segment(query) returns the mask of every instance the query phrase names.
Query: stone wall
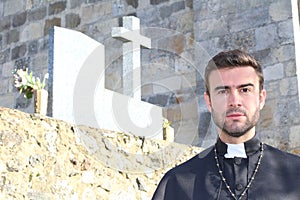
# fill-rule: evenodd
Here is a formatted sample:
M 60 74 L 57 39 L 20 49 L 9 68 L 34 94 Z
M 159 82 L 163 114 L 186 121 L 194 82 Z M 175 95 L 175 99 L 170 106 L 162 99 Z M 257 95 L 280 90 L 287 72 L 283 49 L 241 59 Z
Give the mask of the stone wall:
M 285 150 L 299 147 L 300 113 L 298 91 L 298 81 L 296 72 L 295 49 L 293 30 L 292 12 L 291 1 L 274 0 L 276 1 L 232 1 L 225 3 L 217 3 L 214 1 L 198 1 L 194 4 L 195 20 L 195 29 L 194 31 L 198 33 L 195 39 L 200 45 L 196 46 L 198 52 L 202 55 L 203 49 L 211 56 L 224 49 L 243 48 L 252 53 L 260 62 L 263 68 L 265 77 L 265 87 L 267 91 L 267 98 L 266 105 L 261 114 L 261 118 L 258 130 L 260 137 L 266 142 Z M 204 68 L 203 55 L 195 58 L 200 68 Z M 202 77 L 198 75 L 198 80 L 199 88 L 203 87 Z M 203 134 L 202 137 L 210 137 Z
M 28 199 L 37 200 L 42 199 L 46 200 L 57 199 L 80 199 L 145 200 L 151 199 L 158 183 L 165 172 L 172 167 L 190 158 L 200 152 L 200 148 L 161 141 L 149 140 L 111 131 L 95 129 L 82 126 L 80 127 L 50 118 L 0 107 L 0 199 Z
M 291 150 L 300 146 L 299 129 L 300 129 L 299 104 L 295 59 L 295 55 L 291 7 L 290 1 L 279 0 L 253 1 L 242 0 L 225 1 L 217 0 L 211 1 L 201 0 L 30 0 L 2 0 L 0 4 L 0 105 L 32 113 L 33 109 L 32 101 L 27 101 L 14 89 L 11 71 L 16 67 L 28 66 L 37 75 L 42 75 L 48 71 L 48 36 L 49 30 L 53 25 L 74 29 L 82 32 L 104 44 L 106 48 L 106 87 L 115 91 L 122 92 L 122 77 L 121 66 L 122 42 L 111 38 L 111 28 L 120 26 L 121 16 L 134 15 L 141 19 L 141 33 L 152 39 L 152 49 L 143 49 L 142 54 L 142 100 L 165 107 L 165 116 L 171 121 L 176 133 L 175 141 L 182 143 L 207 146 L 214 142 L 216 135 L 208 112 L 202 97 L 204 90 L 202 75 L 205 64 L 210 57 L 219 51 L 232 48 L 246 48 L 260 60 L 264 68 L 268 93 L 267 103 L 262 115 L 259 131 L 263 140 L 283 149 Z

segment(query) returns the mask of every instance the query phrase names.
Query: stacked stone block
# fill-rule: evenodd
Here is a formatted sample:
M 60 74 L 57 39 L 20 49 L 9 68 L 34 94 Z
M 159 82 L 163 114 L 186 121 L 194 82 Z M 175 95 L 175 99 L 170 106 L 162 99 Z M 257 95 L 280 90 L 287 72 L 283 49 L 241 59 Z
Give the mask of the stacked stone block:
M 122 92 L 122 42 L 111 37 L 111 28 L 120 26 L 121 16 L 132 15 L 139 17 L 141 21 L 141 33 L 152 39 L 152 49 L 142 49 L 142 100 L 161 106 L 165 108 L 165 116 L 171 121 L 175 130 L 177 142 L 206 146 L 214 142 L 216 135 L 202 96 L 205 89 L 203 82 L 203 71 L 208 59 L 219 51 L 236 48 L 245 48 L 256 56 L 264 68 L 268 93 L 267 105 L 262 114 L 262 118 L 259 128 L 262 138 L 271 143 L 284 149 L 290 149 L 300 146 L 299 142 L 293 142 L 300 136 L 296 133 L 300 126 L 299 105 L 296 70 L 291 6 L 290 1 L 276 0 L 268 0 L 264 1 L 256 0 L 209 1 L 205 0 L 13 0 L 2 0 L 0 4 L 0 105 L 11 108 L 15 108 L 28 112 L 33 112 L 32 101 L 27 101 L 14 89 L 11 71 L 15 68 L 27 67 L 40 77 L 48 71 L 48 34 L 52 26 L 59 26 L 74 29 L 80 31 L 104 44 L 106 48 L 106 87 L 115 91 Z
M 230 1 L 226 3 L 210 1 L 197 1 L 198 3 L 194 4 L 195 14 L 195 32 L 199 33 L 195 39 L 200 44 L 199 46 L 207 51 L 208 54 L 213 55 L 219 51 L 225 49 L 243 48 L 252 53 L 260 62 L 263 67 L 265 78 L 265 87 L 267 91 L 267 100 L 266 105 L 261 114 L 261 121 L 258 127 L 259 136 L 265 141 L 283 149 L 291 149 L 296 148 L 299 144 L 295 145 L 296 134 L 295 130 L 299 127 L 299 112 L 300 114 L 299 104 L 295 57 L 295 49 L 293 29 L 291 1 Z M 200 67 L 205 67 L 199 58 L 197 61 Z M 199 76 L 198 81 L 200 84 L 203 77 Z

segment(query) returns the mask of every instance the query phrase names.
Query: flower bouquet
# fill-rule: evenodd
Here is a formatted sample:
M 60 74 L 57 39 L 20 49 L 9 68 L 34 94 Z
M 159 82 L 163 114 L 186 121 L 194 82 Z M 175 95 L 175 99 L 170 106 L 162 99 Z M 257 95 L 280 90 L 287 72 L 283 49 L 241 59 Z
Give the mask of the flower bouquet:
M 31 99 L 34 95 L 34 109 L 35 113 L 45 115 L 47 114 L 47 109 L 48 93 L 44 88 L 46 83 L 46 79 L 48 79 L 48 72 L 45 76 L 42 82 L 39 77 L 34 77 L 32 73 L 33 72 L 28 73 L 28 68 L 25 69 L 27 70 L 19 69 L 14 71 L 14 74 L 15 86 L 20 92 L 24 94 L 25 99 Z
M 14 73 L 14 82 L 15 87 L 19 90 L 20 94 L 23 93 L 25 98 L 27 99 L 31 99 L 33 95 L 36 90 L 44 89 L 46 79 L 48 79 L 48 73 L 46 73 L 42 82 L 39 77 L 37 77 L 33 76 L 32 72 L 28 73 L 28 68 L 25 70 L 22 69 L 14 70 L 13 75 Z

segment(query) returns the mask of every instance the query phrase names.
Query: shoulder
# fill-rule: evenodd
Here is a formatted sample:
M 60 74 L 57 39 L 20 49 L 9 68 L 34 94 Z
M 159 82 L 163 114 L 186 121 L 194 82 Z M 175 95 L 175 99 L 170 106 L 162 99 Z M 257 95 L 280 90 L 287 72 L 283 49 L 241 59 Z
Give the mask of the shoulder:
M 209 172 L 208 168 L 211 168 L 214 157 L 213 153 L 212 148 L 207 148 L 209 149 L 204 150 L 197 155 L 193 157 L 187 161 L 173 168 L 166 173 L 161 180 L 154 194 L 153 199 L 166 199 L 170 200 L 177 199 L 192 199 L 192 197 L 195 185 L 194 184 L 196 179 L 200 179 L 202 182 L 205 181 L 205 175 Z
M 264 145 L 265 151 L 265 156 L 270 158 L 274 158 L 275 161 L 282 163 L 287 163 L 285 164 L 293 163 L 294 167 L 295 165 L 300 167 L 300 157 L 294 154 L 293 154 L 286 152 L 274 147 L 267 144 Z M 283 161 L 285 162 L 282 162 Z
M 166 175 L 172 175 L 180 173 L 195 173 L 199 172 L 199 169 L 203 169 L 204 166 L 208 166 L 211 159 L 212 161 L 214 157 L 213 154 L 213 147 L 209 147 L 201 152 L 197 155 L 179 165 L 168 171 Z

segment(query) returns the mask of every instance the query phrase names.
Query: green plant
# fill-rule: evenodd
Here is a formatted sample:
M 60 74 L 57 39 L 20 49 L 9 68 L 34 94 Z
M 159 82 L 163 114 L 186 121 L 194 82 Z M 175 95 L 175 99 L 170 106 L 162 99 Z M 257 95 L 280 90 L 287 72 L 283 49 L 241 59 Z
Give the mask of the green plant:
M 163 119 L 163 125 L 162 123 L 163 128 L 166 128 L 170 126 L 171 124 L 170 120 L 169 122 L 168 119 L 164 118 Z
M 16 69 L 13 71 L 14 77 L 14 83 L 15 87 L 19 90 L 20 94 L 23 93 L 25 98 L 28 99 L 32 98 L 33 94 L 35 90 L 43 89 L 44 88 L 46 83 L 46 79 L 48 79 L 48 73 L 44 75 L 43 81 L 38 77 L 33 76 L 33 74 L 31 71 L 29 74 L 28 69 L 27 67 L 25 70 L 21 69 Z

